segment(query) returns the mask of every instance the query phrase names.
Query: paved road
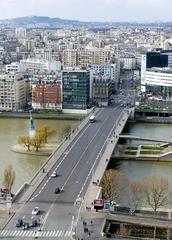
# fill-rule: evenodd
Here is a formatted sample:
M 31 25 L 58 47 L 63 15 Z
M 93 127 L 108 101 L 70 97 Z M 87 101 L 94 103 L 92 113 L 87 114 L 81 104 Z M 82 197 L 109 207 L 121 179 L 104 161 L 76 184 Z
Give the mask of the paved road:
M 35 237 L 35 229 L 31 229 L 27 231 L 15 228 L 14 222 L 19 218 L 23 218 L 25 221 L 30 222 L 34 219 L 31 215 L 32 208 L 38 205 L 41 210 L 40 214 L 34 218 L 40 219 L 42 231 L 39 234 L 40 238 L 47 238 L 51 237 L 61 239 L 69 238 L 72 231 L 72 226 L 76 220 L 78 211 L 76 201 L 79 197 L 83 197 L 87 189 L 88 185 L 106 146 L 106 144 L 109 138 L 113 133 L 113 129 L 117 124 L 123 109 L 119 106 L 111 106 L 100 111 L 96 116 L 96 123 L 87 123 L 86 125 L 81 131 L 80 135 L 74 139 L 64 153 L 60 156 L 57 155 L 57 162 L 50 173 L 46 176 L 44 180 L 33 194 L 28 202 L 21 208 L 17 212 L 0 236 L 11 239 L 10 235 L 15 239 L 22 237 L 25 239 L 29 239 Z M 59 175 L 57 178 L 50 178 L 51 174 L 55 169 Z M 54 189 L 60 187 L 63 191 L 59 194 L 54 194 Z

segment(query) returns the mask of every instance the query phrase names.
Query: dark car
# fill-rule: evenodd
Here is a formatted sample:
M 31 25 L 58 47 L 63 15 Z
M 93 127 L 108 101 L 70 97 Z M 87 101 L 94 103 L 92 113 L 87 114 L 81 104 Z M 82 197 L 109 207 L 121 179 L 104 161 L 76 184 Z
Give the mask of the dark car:
M 31 227 L 35 227 L 38 226 L 38 221 L 37 220 L 33 220 L 31 226 Z
M 60 193 L 61 189 L 60 191 L 60 188 L 56 188 L 54 192 L 56 194 Z
M 18 227 L 22 227 L 23 225 L 23 220 L 22 219 L 18 219 L 16 222 L 15 226 Z

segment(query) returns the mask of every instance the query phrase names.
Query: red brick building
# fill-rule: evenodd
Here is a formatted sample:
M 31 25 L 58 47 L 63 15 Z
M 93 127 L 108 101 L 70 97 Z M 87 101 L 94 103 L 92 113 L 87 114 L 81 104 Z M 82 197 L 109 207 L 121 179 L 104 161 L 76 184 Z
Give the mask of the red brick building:
M 61 84 L 56 82 L 48 82 L 39 81 L 41 82 L 32 85 L 32 105 L 33 109 L 44 110 L 54 110 L 54 111 L 63 109 L 62 108 L 62 99 Z

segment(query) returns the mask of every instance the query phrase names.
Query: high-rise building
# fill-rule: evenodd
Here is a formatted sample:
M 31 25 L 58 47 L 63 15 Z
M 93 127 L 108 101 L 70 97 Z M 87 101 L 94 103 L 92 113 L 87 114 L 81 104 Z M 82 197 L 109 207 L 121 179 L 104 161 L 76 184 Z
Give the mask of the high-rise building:
M 27 29 L 20 27 L 15 29 L 15 34 L 17 38 L 26 38 L 26 33 L 27 35 L 26 30 Z
M 62 83 L 63 103 L 63 109 L 75 109 L 84 110 L 88 108 L 90 102 L 91 92 L 91 87 L 90 89 L 91 83 L 91 75 L 89 71 L 83 70 L 64 70 L 62 73 Z
M 108 106 L 110 99 L 110 97 L 112 93 L 112 80 L 109 78 L 111 77 L 98 75 L 93 77 L 92 95 L 93 102 L 99 106 Z

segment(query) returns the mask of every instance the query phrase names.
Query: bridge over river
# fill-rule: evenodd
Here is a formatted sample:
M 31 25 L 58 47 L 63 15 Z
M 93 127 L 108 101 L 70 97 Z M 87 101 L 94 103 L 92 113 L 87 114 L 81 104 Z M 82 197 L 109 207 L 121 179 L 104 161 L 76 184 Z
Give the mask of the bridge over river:
M 32 191 L 28 198 L 22 203 L 20 201 L 20 207 L 12 219 L 3 230 L 15 232 L 15 221 L 20 218 L 30 223 L 32 221 L 33 217 L 31 213 L 33 208 L 37 205 L 40 209 L 39 215 L 34 217 L 34 219 L 38 219 L 41 223 L 40 227 L 42 231 L 46 229 L 46 231 L 54 231 L 52 236 L 57 236 L 57 231 L 59 232 L 58 239 L 70 238 L 70 235 L 74 221 L 78 215 L 80 210 L 76 205 L 77 199 L 84 197 L 89 185 L 92 181 L 94 174 L 98 168 L 100 180 L 105 170 L 109 160 L 118 141 L 119 135 L 123 129 L 128 119 L 130 111 L 123 107 L 116 105 L 112 105 L 109 107 L 100 109 L 96 113 L 96 120 L 93 124 L 88 121 L 89 117 L 84 120 L 79 127 L 61 147 L 54 152 L 49 160 L 50 169 L 45 166 L 45 172 L 41 172 L 30 184 L 29 189 L 26 193 L 27 196 L 31 188 Z M 58 176 L 54 178 L 50 177 L 53 171 L 57 172 Z M 61 191 L 59 194 L 55 194 L 55 189 L 60 187 Z M 12 239 L 18 239 L 18 236 L 14 234 Z M 29 239 L 29 234 L 24 236 L 24 239 Z M 40 179 L 37 177 L 42 174 Z M 106 163 L 103 166 L 102 162 Z M 43 238 L 40 235 L 39 239 Z

